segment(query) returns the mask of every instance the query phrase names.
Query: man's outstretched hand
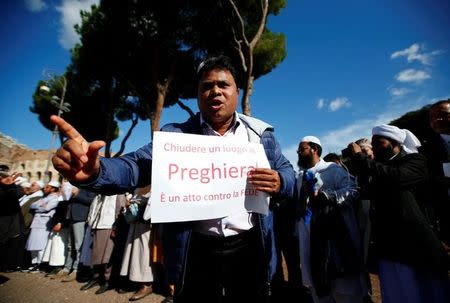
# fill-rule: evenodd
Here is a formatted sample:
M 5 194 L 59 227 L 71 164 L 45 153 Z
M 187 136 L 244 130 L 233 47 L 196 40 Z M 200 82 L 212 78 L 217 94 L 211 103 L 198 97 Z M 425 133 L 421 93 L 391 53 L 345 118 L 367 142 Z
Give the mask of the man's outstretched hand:
M 68 139 L 56 152 L 52 159 L 53 166 L 59 173 L 70 181 L 83 183 L 93 177 L 98 175 L 100 167 L 99 154 L 99 150 L 105 145 L 105 141 L 99 141 L 87 142 L 75 128 L 63 119 L 53 114 L 50 118 L 51 122 L 57 126 L 60 132 L 64 134 Z

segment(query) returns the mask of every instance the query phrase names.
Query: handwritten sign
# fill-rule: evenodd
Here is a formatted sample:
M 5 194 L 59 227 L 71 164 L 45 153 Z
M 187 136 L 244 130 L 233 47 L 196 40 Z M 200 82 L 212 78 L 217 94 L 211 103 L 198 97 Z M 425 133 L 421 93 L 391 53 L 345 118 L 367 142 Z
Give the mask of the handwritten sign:
M 153 142 L 152 181 L 152 192 L 150 206 L 151 221 L 155 223 L 160 222 L 173 222 L 212 219 L 224 217 L 232 214 L 246 211 L 267 214 L 268 210 L 269 197 L 266 193 L 257 191 L 247 182 L 248 173 L 256 167 L 270 168 L 262 145 L 255 143 L 242 143 L 227 137 L 207 136 L 166 132 L 155 132 Z

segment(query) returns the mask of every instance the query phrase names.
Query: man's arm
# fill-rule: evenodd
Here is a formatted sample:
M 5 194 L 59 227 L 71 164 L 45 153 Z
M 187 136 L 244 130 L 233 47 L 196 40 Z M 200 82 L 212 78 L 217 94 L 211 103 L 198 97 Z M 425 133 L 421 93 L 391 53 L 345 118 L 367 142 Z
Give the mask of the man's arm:
M 59 196 L 55 194 L 51 194 L 45 198 L 43 198 L 31 204 L 30 209 L 33 209 L 35 212 L 40 213 L 44 213 L 48 212 L 53 209 L 56 208 L 60 201 L 59 200 Z
M 100 158 L 100 167 L 98 177 L 90 183 L 78 184 L 81 188 L 85 188 L 96 192 L 100 192 L 109 195 L 127 192 L 131 192 L 137 187 L 143 187 L 150 184 L 151 179 L 152 143 L 146 145 L 134 152 L 130 153 L 118 158 Z
M 321 190 L 326 196 L 328 200 L 339 204 L 352 201 L 357 198 L 358 198 L 359 194 L 358 188 L 354 177 L 348 172 L 343 168 L 337 165 L 333 165 L 331 169 L 332 174 L 329 175 L 333 178 L 328 182 L 332 182 L 333 186 L 327 187 Z
M 140 187 L 150 184 L 151 172 L 151 145 L 147 145 L 136 151 L 119 158 L 103 158 L 99 156 L 99 150 L 106 144 L 102 141 L 87 142 L 77 130 L 63 119 L 52 115 L 51 120 L 68 139 L 57 151 L 52 159 L 55 169 L 72 183 L 80 187 L 110 195 L 130 191 L 136 187 Z

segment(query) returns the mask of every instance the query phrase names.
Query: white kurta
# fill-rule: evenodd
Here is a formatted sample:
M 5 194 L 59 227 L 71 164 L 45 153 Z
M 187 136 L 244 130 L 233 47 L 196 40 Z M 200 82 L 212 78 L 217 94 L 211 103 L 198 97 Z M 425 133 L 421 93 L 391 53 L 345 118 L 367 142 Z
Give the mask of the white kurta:
M 29 251 L 39 251 L 44 250 L 45 246 L 46 246 L 51 227 L 49 226 L 49 222 L 55 213 L 55 209 L 59 202 L 59 194 L 53 193 L 45 197 L 40 199 L 32 204 L 29 208 L 35 211 L 34 217 L 30 227 L 31 229 L 26 245 L 26 249 Z
M 64 266 L 66 257 L 66 251 L 65 246 L 67 245 L 68 237 L 68 228 L 62 228 L 60 232 L 51 232 L 45 248 L 43 257 L 42 262 L 48 262 L 50 266 Z

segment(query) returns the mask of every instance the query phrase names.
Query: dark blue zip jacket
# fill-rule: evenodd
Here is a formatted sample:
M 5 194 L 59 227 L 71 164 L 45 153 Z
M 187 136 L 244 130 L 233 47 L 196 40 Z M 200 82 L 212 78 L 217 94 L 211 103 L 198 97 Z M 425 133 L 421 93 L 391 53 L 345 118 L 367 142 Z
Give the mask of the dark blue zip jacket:
M 110 159 L 100 158 L 100 172 L 97 180 L 84 186 L 108 194 L 130 191 L 137 187 L 142 187 L 151 183 L 152 144 L 149 143 L 136 151 L 125 155 L 123 157 Z M 281 187 L 277 197 L 284 198 L 292 197 L 295 183 L 295 173 L 291 164 L 283 155 L 280 147 L 273 134 L 273 127 L 258 119 L 239 114 L 240 119 L 246 126 L 250 142 L 260 142 L 264 147 L 265 152 L 272 169 L 278 171 L 281 181 Z M 164 263 L 168 272 L 168 278 L 170 283 L 177 285 L 177 290 L 181 289 L 183 284 L 184 272 L 188 250 L 190 235 L 192 231 L 193 222 L 179 222 L 175 223 L 164 223 L 162 227 L 162 236 L 164 252 Z M 261 248 L 264 252 L 267 272 L 267 284 L 272 280 L 276 265 L 276 257 L 273 227 L 273 215 L 270 209 L 268 215 L 255 214 L 258 218 L 256 226 L 261 235 Z M 203 134 L 200 124 L 200 115 L 198 114 L 183 123 L 176 123 L 165 125 L 161 131 L 195 134 Z

